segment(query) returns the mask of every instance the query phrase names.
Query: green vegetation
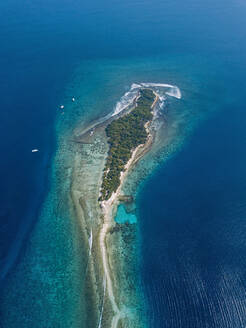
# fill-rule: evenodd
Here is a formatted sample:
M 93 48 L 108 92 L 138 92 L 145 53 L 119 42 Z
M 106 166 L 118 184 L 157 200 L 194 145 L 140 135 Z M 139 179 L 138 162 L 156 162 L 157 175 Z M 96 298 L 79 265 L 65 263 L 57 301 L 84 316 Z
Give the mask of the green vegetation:
M 120 176 L 125 166 L 131 157 L 132 152 L 137 146 L 146 142 L 147 138 L 147 133 L 145 128 L 145 124 L 152 119 L 151 107 L 155 98 L 153 91 L 149 89 L 141 89 L 139 97 L 135 108 L 129 113 L 111 122 L 106 128 L 106 134 L 108 138 L 109 147 L 109 151 L 104 171 L 101 189 L 101 194 L 99 201 L 110 199 L 111 194 L 116 191 L 120 184 Z

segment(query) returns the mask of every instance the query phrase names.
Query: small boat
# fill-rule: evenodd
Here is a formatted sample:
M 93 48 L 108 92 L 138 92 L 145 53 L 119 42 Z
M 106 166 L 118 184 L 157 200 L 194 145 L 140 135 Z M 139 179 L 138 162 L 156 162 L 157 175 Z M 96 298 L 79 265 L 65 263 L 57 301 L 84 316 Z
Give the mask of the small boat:
M 61 105 L 60 108 L 63 109 L 64 107 L 64 105 Z
M 37 149 L 32 149 L 32 153 L 40 151 Z
M 73 103 L 75 100 L 74 96 L 72 99 Z

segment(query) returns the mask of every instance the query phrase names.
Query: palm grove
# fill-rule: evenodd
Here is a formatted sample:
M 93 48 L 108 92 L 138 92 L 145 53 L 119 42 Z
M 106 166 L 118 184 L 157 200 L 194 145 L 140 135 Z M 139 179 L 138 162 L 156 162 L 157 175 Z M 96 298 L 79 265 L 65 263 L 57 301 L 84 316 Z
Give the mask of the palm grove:
M 110 198 L 113 192 L 117 190 L 120 184 L 120 176 L 122 171 L 124 171 L 125 166 L 131 157 L 132 151 L 138 146 L 145 143 L 147 139 L 147 132 L 145 126 L 146 123 L 151 120 L 153 116 L 152 111 L 152 105 L 156 96 L 153 91 L 149 89 L 141 89 L 135 108 L 129 113 L 111 122 L 106 128 L 106 134 L 108 138 L 109 150 L 103 175 L 103 179 L 101 189 L 101 196 L 99 197 L 99 201 L 106 200 Z

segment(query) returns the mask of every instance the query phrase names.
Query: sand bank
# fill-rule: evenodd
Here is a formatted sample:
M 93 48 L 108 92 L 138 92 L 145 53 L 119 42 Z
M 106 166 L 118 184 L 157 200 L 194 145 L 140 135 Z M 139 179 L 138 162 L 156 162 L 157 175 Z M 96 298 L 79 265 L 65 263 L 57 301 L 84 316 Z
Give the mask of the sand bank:
M 107 241 L 111 227 L 112 229 L 115 225 L 114 217 L 116 213 L 122 186 L 130 170 L 150 149 L 154 140 L 154 131 L 151 131 L 150 122 L 145 126 L 148 133 L 148 137 L 146 143 L 137 147 L 132 153 L 132 155 L 125 167 L 125 171 L 121 173 L 120 182 L 120 186 L 110 199 L 99 203 L 98 200 L 102 178 L 103 170 L 107 156 L 108 148 L 105 132 L 105 128 L 112 118 L 108 118 L 110 119 L 98 124 L 93 124 L 93 131 L 91 127 L 72 140 L 77 148 L 73 170 L 73 175 L 71 187 L 71 199 L 76 216 L 80 223 L 84 241 L 84 246 L 88 251 L 87 267 L 84 276 L 85 297 L 87 298 L 88 313 L 90 314 L 86 323 L 86 327 L 110 327 L 117 328 L 122 320 L 126 320 L 129 313 L 126 305 L 121 303 L 118 296 L 120 287 L 118 286 L 117 275 L 118 268 L 112 264 L 112 250 L 110 245 Z M 158 101 L 157 93 L 151 109 L 153 109 Z M 123 115 L 130 109 L 127 109 L 119 115 Z M 120 116 L 116 115 L 113 120 Z

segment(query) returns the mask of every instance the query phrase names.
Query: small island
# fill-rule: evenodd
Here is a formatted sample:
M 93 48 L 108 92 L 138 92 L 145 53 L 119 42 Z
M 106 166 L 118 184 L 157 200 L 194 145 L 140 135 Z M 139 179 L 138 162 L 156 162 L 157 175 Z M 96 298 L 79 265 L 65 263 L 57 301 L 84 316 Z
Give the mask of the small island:
M 76 157 L 74 161 L 74 176 L 71 195 L 78 219 L 82 224 L 85 241 L 85 249 L 88 249 L 88 289 L 92 297 L 87 303 L 89 312 L 93 307 L 95 322 L 94 327 L 103 327 L 118 328 L 130 322 L 141 320 L 136 316 L 131 314 L 132 300 L 137 300 L 137 288 L 130 286 L 132 280 L 127 279 L 128 272 L 122 268 L 128 268 L 128 258 L 135 255 L 133 245 L 128 238 L 135 238 L 136 228 L 134 222 L 132 227 L 128 222 L 117 223 L 116 214 L 123 203 L 134 207 L 131 189 L 127 195 L 123 187 L 129 173 L 136 164 L 140 160 L 151 150 L 157 138 L 155 120 L 161 99 L 154 87 L 145 85 L 139 85 L 136 90 L 132 89 L 128 104 L 118 113 L 101 119 L 93 123 L 83 131 L 74 139 L 77 147 Z M 127 290 L 129 294 L 123 291 Z
M 125 167 L 132 155 L 132 152 L 139 146 L 146 143 L 148 137 L 147 124 L 152 120 L 153 116 L 152 110 L 156 100 L 156 94 L 150 89 L 144 88 L 139 90 L 139 95 L 136 101 L 135 107 L 128 113 L 111 122 L 105 129 L 109 145 L 109 151 L 104 170 L 99 200 L 100 201 L 108 200 L 114 192 L 116 192 L 120 185 L 121 181 L 120 182 L 121 172 L 125 172 Z
M 159 97 L 151 88 L 140 88 L 137 96 L 134 100 L 132 108 L 121 113 L 121 115 L 106 125 L 105 129 L 107 140 L 109 147 L 106 159 L 106 164 L 104 165 L 101 185 L 98 199 L 100 203 L 101 212 L 103 220 L 99 234 L 99 242 L 102 262 L 107 291 L 111 306 L 114 313 L 112 317 L 110 327 L 114 328 L 118 327 L 118 323 L 126 316 L 124 308 L 117 297 L 117 290 L 114 285 L 114 272 L 109 264 L 112 259 L 112 250 L 108 247 L 106 239 L 108 235 L 111 235 L 119 230 L 115 225 L 114 217 L 118 206 L 121 201 L 126 199 L 120 194 L 121 188 L 128 173 L 132 166 L 149 150 L 153 140 L 153 135 L 150 125 L 154 116 L 154 109 Z M 128 196 L 130 201 L 133 198 Z

